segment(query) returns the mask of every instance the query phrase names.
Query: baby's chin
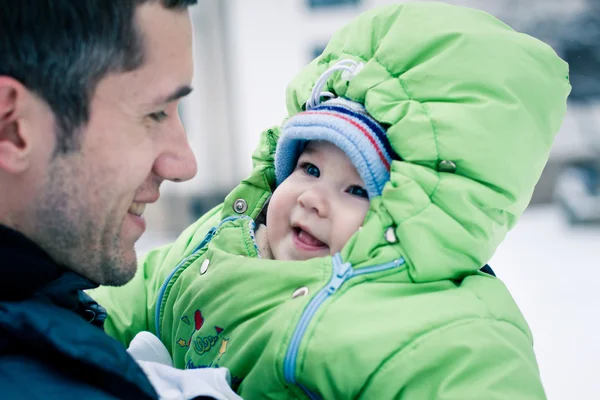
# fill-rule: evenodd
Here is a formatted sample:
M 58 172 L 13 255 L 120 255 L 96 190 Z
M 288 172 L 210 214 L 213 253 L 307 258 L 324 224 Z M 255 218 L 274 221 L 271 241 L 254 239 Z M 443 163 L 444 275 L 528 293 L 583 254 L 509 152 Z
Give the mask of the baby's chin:
M 321 250 L 310 252 L 294 255 L 293 259 L 297 261 L 304 261 L 316 258 L 320 258 L 330 256 L 334 254 L 330 251 L 329 247 L 325 247 Z
M 318 251 L 306 252 L 276 252 L 278 251 L 273 252 L 273 259 L 283 261 L 304 261 L 316 258 L 326 257 L 332 255 L 328 247 Z

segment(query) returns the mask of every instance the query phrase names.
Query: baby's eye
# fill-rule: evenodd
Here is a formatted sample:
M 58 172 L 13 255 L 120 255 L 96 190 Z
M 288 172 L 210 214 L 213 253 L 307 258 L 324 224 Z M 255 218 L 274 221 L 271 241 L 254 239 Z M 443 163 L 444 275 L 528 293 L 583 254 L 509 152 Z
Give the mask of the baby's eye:
M 347 191 L 349 194 L 367 199 L 369 199 L 369 198 L 367 190 L 362 187 L 354 185 L 354 186 L 349 187 Z
M 317 178 L 320 177 L 320 171 L 316 165 L 309 163 L 305 163 L 301 166 L 305 173 L 306 173 Z

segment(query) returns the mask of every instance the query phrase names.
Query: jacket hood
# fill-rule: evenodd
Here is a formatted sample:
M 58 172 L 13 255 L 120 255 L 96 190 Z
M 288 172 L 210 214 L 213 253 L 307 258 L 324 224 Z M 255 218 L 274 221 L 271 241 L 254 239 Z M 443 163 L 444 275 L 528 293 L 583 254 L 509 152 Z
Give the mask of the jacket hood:
M 341 60 L 351 59 L 363 65 L 352 78 L 337 71 L 328 80 L 325 89 L 333 94 L 363 103 L 370 115 L 386 127 L 391 146 L 402 160 L 392 162 L 391 177 L 380 197 L 374 198 L 362 229 L 352 237 L 342 252 L 343 258 L 358 266 L 405 257 L 411 280 L 419 282 L 458 278 L 478 270 L 487 262 L 528 205 L 535 186 L 548 159 L 552 143 L 566 112 L 566 102 L 570 89 L 567 64 L 546 44 L 528 35 L 519 33 L 486 12 L 440 3 L 419 2 L 380 7 L 361 15 L 334 34 L 324 52 L 297 75 L 287 88 L 288 118 L 303 110 L 315 83 L 322 74 Z M 276 128 L 267 131 L 254 154 L 257 185 L 266 188 L 266 181 L 274 182 L 272 167 L 274 147 L 279 133 Z M 390 227 L 395 234 L 395 240 L 389 240 Z
M 387 126 L 390 142 L 403 161 L 393 163 L 390 182 L 386 186 L 379 201 L 374 201 L 364 226 L 380 230 L 393 225 L 397 238 L 396 249 L 408 262 L 411 278 L 417 282 L 457 277 L 477 270 L 489 260 L 506 234 L 515 224 L 529 203 L 534 188 L 548 159 L 553 140 L 560 127 L 566 111 L 566 102 L 570 89 L 567 64 L 546 44 L 530 36 L 517 32 L 491 15 L 477 10 L 440 3 L 407 3 L 374 9 L 360 16 L 334 34 L 323 54 L 301 71 L 288 87 L 287 106 L 290 116 L 301 111 L 316 81 L 324 71 L 342 59 L 351 59 L 365 64 L 349 81 L 341 72 L 329 78 L 327 89 L 337 95 L 361 102 L 376 120 Z M 365 229 L 355 236 L 347 251 L 368 241 L 369 230 Z M 376 245 L 365 252 L 372 256 L 378 250 Z

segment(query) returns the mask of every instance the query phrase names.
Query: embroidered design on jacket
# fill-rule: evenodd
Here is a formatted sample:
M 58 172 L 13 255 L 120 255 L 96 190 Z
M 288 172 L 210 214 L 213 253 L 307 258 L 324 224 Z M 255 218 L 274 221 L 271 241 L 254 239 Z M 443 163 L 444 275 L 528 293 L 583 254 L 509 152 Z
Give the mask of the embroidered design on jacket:
M 207 352 L 211 350 L 215 345 L 219 339 L 219 335 L 223 329 L 216 326 L 215 325 L 215 329 L 217 333 L 216 335 L 198 336 L 193 340 L 194 350 L 198 355 L 202 355 Z
M 197 331 L 201 329 L 204 323 L 204 318 L 200 310 L 195 310 L 193 315 L 194 325 L 194 330 L 186 341 L 184 338 L 180 338 L 175 342 L 181 347 L 190 347 L 193 335 Z M 191 325 L 190 321 L 188 316 L 184 315 L 179 319 L 187 325 Z M 221 328 L 215 327 L 217 330 L 223 330 Z M 218 336 L 219 331 L 217 333 Z
M 229 342 L 229 339 L 224 337 L 221 343 L 221 347 L 220 347 L 217 359 L 218 362 L 227 351 L 227 346 Z
M 219 336 L 223 330 L 222 328 L 215 326 L 216 335 L 197 336 L 194 340 L 194 334 L 202 328 L 205 320 L 200 310 L 196 310 L 193 315 L 194 325 L 194 330 L 188 339 L 180 338 L 175 342 L 181 347 L 193 347 L 194 351 L 199 355 L 202 355 L 211 350 L 217 343 L 219 339 Z M 219 359 L 226 351 L 229 339 L 223 339 L 218 355 L 219 355 Z M 188 325 L 191 325 L 189 318 L 187 316 L 183 316 L 179 319 Z

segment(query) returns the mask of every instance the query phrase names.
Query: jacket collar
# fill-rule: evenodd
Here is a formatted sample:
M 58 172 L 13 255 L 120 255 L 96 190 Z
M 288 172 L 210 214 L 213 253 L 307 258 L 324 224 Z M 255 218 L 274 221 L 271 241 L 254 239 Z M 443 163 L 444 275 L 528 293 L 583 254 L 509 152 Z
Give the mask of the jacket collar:
M 58 264 L 39 246 L 23 234 L 0 224 L 0 265 L 2 273 L 2 279 L 0 279 L 0 299 L 15 300 L 26 298 L 36 293 L 42 293 L 62 307 L 75 309 L 80 302 L 80 291 L 96 287 L 96 284 Z

